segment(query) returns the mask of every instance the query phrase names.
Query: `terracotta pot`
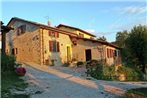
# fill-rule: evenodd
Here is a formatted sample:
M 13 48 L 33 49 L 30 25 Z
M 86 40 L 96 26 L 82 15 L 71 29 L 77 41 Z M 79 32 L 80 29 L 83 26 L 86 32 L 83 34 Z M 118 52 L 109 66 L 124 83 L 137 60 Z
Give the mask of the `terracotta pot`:
M 22 67 L 18 67 L 17 69 L 16 67 L 16 73 L 21 76 L 24 76 L 26 72 L 26 69 Z

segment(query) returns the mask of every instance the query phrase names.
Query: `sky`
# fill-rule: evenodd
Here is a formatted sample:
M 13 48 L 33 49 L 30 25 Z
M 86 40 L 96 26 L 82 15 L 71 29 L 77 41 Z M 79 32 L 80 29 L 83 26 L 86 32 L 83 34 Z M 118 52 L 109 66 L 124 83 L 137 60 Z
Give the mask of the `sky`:
M 101 36 L 105 36 L 108 42 L 116 41 L 115 40 L 116 34 L 118 31 L 129 30 L 134 26 L 137 25 L 141 24 L 143 25 L 147 25 L 147 1 L 145 0 L 79 0 L 72 1 L 64 0 L 65 1 L 59 0 L 50 1 L 48 0 L 36 0 L 38 1 L 32 0 L 1 0 L 0 7 L 0 18 L 4 23 L 6 25 L 12 17 L 17 17 L 28 20 L 36 22 L 46 24 L 47 26 L 48 19 L 51 23 L 51 26 L 56 26 L 60 24 L 64 24 L 83 29 L 99 37 Z

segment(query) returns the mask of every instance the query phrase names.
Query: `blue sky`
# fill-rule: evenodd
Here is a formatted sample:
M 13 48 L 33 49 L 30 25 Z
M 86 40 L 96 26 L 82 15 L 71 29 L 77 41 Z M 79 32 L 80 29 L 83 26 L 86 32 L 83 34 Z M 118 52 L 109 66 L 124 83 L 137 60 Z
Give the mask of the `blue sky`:
M 131 2 L 126 0 L 122 1 L 111 0 L 111 1 L 107 0 L 101 1 L 75 1 L 77 2 L 69 1 L 71 2 L 63 1 L 49 1 L 45 0 L 41 1 L 32 1 L 32 2 L 25 0 L 27 1 L 20 1 L 22 2 L 16 1 L 12 1 L 14 2 L 7 0 L 9 1 L 2 1 L 0 6 L 1 6 L 0 14 L 1 12 L 0 18 L 6 25 L 12 17 L 17 17 L 45 24 L 47 24 L 47 21 L 50 20 L 52 26 L 56 26 L 61 23 L 64 24 L 80 28 L 84 30 L 86 30 L 96 35 L 97 36 L 105 36 L 109 42 L 114 41 L 115 39 L 116 32 L 124 30 L 129 30 L 135 25 L 144 24 L 142 25 L 147 25 L 146 21 L 147 17 L 147 3 L 145 0 L 140 2 L 136 0 L 135 0 Z

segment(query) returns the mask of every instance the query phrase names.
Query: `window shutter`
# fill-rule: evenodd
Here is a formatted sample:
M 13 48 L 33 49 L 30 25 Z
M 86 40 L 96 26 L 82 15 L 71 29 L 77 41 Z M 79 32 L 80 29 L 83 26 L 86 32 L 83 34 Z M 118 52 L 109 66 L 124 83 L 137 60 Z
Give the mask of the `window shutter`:
M 110 51 L 111 55 L 110 57 L 112 58 L 112 49 L 110 50 L 111 52 Z
M 57 38 L 59 38 L 59 34 L 60 33 L 56 32 L 57 36 Z
M 57 52 L 60 52 L 60 45 L 58 41 L 57 44 Z
M 109 59 L 109 49 L 107 49 L 107 56 Z
M 112 56 L 112 49 L 110 49 L 110 59 Z
M 49 41 L 49 51 L 52 52 L 53 48 L 53 42 L 51 41 Z

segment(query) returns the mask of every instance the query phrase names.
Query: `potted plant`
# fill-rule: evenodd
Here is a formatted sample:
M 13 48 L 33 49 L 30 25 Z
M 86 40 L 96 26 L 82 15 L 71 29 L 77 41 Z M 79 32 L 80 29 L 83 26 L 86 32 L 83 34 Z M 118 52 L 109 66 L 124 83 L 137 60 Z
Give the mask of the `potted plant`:
M 26 73 L 26 69 L 24 67 L 23 68 L 21 64 L 18 64 L 18 67 L 16 67 L 16 73 L 20 76 L 24 76 Z

